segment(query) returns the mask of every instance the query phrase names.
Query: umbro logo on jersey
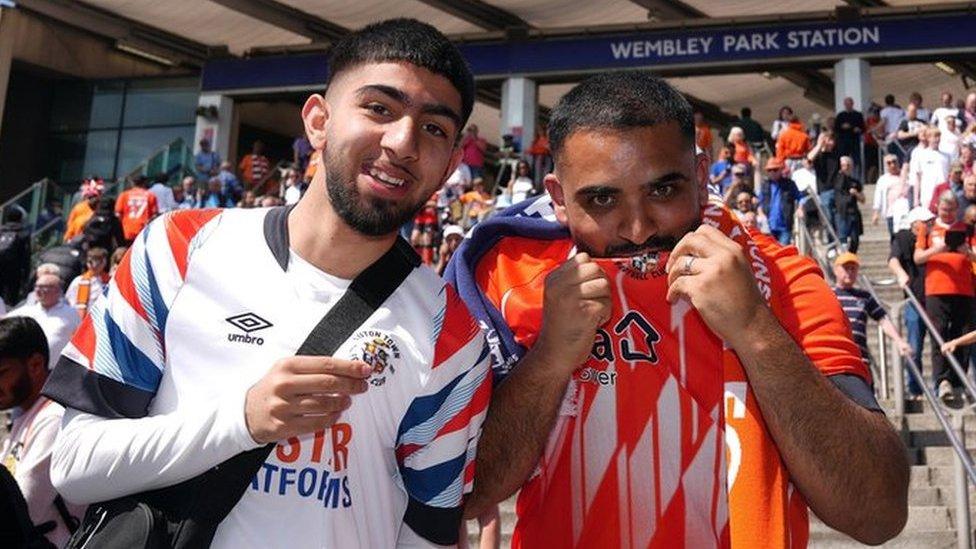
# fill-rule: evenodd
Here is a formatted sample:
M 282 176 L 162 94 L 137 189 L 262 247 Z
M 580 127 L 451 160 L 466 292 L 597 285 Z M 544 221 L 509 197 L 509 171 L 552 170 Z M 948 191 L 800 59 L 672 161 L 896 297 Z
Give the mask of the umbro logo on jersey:
M 251 333 L 271 327 L 273 324 L 259 316 L 253 313 L 248 312 L 230 317 L 224 320 L 245 333 L 241 334 L 228 333 L 228 341 L 246 343 L 250 344 L 263 345 L 264 341 L 262 337 L 255 337 L 250 335 Z

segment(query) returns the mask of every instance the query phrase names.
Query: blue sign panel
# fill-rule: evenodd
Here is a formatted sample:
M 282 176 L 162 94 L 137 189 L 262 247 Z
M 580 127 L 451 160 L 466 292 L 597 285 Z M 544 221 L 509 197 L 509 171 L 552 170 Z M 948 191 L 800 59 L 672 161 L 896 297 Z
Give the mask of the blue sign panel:
M 707 28 L 608 34 L 511 42 L 470 43 L 459 46 L 477 77 L 499 77 L 515 74 L 571 73 L 611 69 L 715 64 L 740 65 L 803 58 L 828 58 L 886 53 L 976 51 L 976 14 L 920 15 L 910 18 L 863 18 L 844 22 L 824 21 L 778 24 L 760 24 L 732 29 Z M 201 82 L 204 91 L 310 85 L 322 85 L 327 75 L 325 55 L 317 54 L 208 61 Z
M 478 76 L 517 74 L 559 73 L 619 68 L 658 67 L 672 65 L 725 63 L 738 64 L 777 59 L 831 57 L 890 52 L 973 49 L 976 45 L 973 30 L 976 26 L 976 15 L 946 16 L 905 19 L 863 19 L 847 22 L 817 22 L 733 29 L 709 28 L 599 36 L 507 43 L 466 44 L 460 47 Z
M 204 67 L 201 79 L 201 87 L 203 91 L 210 91 L 236 89 L 250 89 L 313 86 L 324 86 L 328 74 L 326 54 L 304 54 L 300 55 L 271 56 L 242 59 L 216 59 L 208 61 Z

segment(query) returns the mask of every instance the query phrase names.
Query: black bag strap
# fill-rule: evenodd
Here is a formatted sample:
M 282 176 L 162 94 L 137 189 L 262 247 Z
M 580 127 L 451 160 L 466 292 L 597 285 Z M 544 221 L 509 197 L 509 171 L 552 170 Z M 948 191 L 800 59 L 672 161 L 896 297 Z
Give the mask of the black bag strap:
M 53 503 L 60 517 L 66 526 L 67 530 L 72 534 L 79 528 L 80 524 L 79 519 L 70 513 L 63 498 L 60 494 L 57 494 Z
M 144 494 L 147 502 L 159 507 L 171 518 L 181 523 L 178 531 L 174 533 L 174 547 L 208 547 L 219 524 L 240 500 L 251 481 L 274 448 L 273 443 L 237 455 L 199 476 L 177 485 Z M 407 242 L 398 236 L 394 245 L 382 256 L 358 275 L 340 299 L 312 330 L 295 355 L 318 356 L 330 356 L 390 297 L 415 267 L 421 264 L 420 258 Z M 173 509 L 173 503 L 179 501 L 186 505 L 188 490 L 197 495 L 191 509 Z M 174 497 L 175 493 L 184 497 Z

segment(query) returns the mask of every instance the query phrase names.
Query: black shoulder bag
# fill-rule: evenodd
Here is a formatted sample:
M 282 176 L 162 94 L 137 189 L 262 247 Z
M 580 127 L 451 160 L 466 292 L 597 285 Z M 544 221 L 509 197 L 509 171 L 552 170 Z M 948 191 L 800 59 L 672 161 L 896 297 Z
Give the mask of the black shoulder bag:
M 233 457 L 198 476 L 176 485 L 91 505 L 85 515 L 83 523 L 66 545 L 66 549 L 197 548 L 209 547 L 218 526 L 240 500 L 250 482 L 275 446 L 270 444 Z M 356 277 L 341 298 L 319 322 L 297 351 L 295 355 L 318 356 L 331 356 L 338 348 L 392 294 L 420 261 L 412 247 L 398 237 L 395 245 L 380 258 Z

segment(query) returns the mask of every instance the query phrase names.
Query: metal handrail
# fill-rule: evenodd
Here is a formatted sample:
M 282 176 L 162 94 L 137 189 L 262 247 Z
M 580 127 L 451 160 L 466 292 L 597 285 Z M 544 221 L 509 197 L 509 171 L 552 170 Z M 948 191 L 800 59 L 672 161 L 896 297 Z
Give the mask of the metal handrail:
M 23 197 L 33 192 L 42 185 L 46 184 L 49 181 L 45 178 L 32 184 L 25 189 L 1 204 L 0 205 L 0 212 L 4 211 L 7 208 L 14 204 Z
M 909 301 L 919 314 L 919 315 L 931 336 L 934 343 L 938 345 L 940 349 L 945 342 L 941 335 L 935 327 L 931 319 L 910 288 L 907 285 L 902 287 Z M 946 357 L 950 365 L 962 382 L 964 387 L 969 393 L 974 400 L 974 404 L 968 405 L 972 408 L 976 409 L 976 387 L 970 379 L 965 370 L 952 353 L 946 353 L 941 353 Z
M 922 388 L 925 397 L 929 402 L 938 420 L 956 453 L 960 457 L 970 482 L 976 485 L 976 465 L 964 445 L 955 432 L 949 421 L 932 388 L 926 384 L 920 367 L 911 356 L 905 356 L 904 358 L 909 371 L 916 379 Z

